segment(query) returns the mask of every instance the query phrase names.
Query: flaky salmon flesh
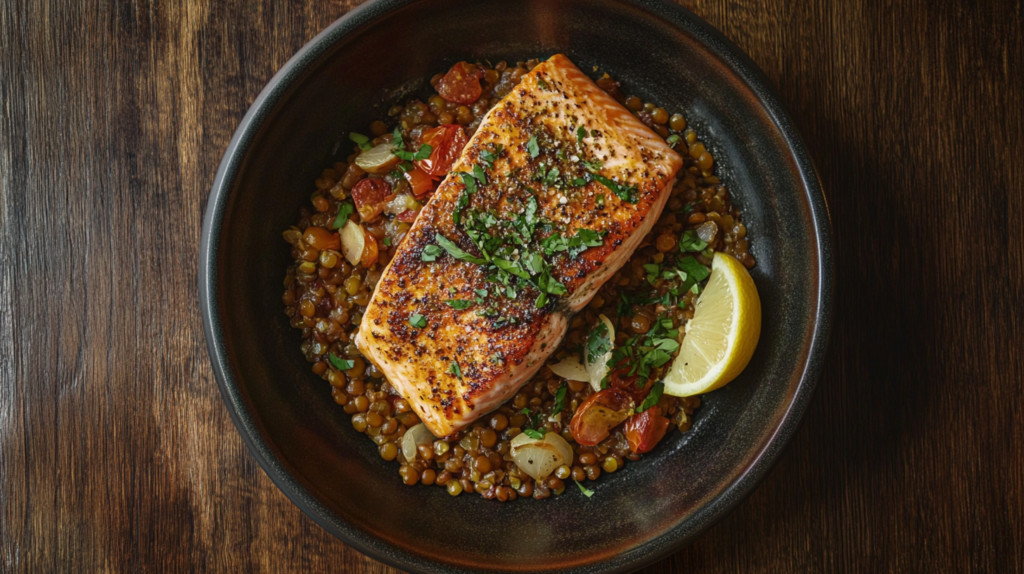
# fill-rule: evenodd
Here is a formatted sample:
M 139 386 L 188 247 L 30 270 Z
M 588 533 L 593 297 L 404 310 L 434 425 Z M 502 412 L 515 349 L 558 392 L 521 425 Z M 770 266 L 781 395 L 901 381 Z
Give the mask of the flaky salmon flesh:
M 396 254 L 384 271 L 364 315 L 355 340 L 362 353 L 377 366 L 435 436 L 443 437 L 458 431 L 507 401 L 532 377 L 561 342 L 572 314 L 580 310 L 629 258 L 661 214 L 682 161 L 666 142 L 595 84 L 566 57 L 557 54 L 523 77 L 520 84 L 485 116 L 448 175 L 397 248 Z

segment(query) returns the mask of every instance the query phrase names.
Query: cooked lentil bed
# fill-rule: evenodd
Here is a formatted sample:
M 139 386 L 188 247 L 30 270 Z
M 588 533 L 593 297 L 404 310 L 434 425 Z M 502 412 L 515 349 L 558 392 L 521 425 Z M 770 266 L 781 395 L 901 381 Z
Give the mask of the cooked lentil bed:
M 378 369 L 364 359 L 352 341 L 376 283 L 410 224 L 396 220 L 397 210 L 416 209 L 422 204 L 409 194 L 409 184 L 403 177 L 368 175 L 354 163 L 359 147 L 346 160 L 332 164 L 315 180 L 310 207 L 301 207 L 296 225 L 283 233 L 295 262 L 286 269 L 282 301 L 291 325 L 302 332 L 301 350 L 315 374 L 328 382 L 333 399 L 351 417 L 352 427 L 375 443 L 383 460 L 397 461 L 399 478 L 407 485 L 423 484 L 444 487 L 451 496 L 476 492 L 485 498 L 507 501 L 522 497 L 541 499 L 562 494 L 574 480 L 583 483 L 621 470 L 627 462 L 643 457 L 630 451 L 621 425 L 595 447 L 574 442 L 566 412 L 561 422 L 549 420 L 558 388 L 567 384 L 566 409 L 572 413 L 593 392 L 587 383 L 563 380 L 545 367 L 506 404 L 459 432 L 419 447 L 419 455 L 410 463 L 401 453 L 401 441 L 406 430 L 420 422 L 406 401 L 396 394 Z M 710 267 L 713 250 L 731 254 L 748 268 L 754 267 L 745 225 L 715 173 L 713 156 L 682 115 L 622 93 L 620 85 L 605 74 L 597 83 L 661 136 L 669 140 L 685 161 L 660 219 L 626 265 L 601 288 L 590 304 L 573 318 L 563 344 L 547 362 L 557 362 L 585 344 L 588 333 L 602 313 L 616 324 L 616 344 L 647 332 L 656 318 L 668 316 L 678 328 L 693 316 L 696 295 L 688 290 L 671 309 L 658 302 L 623 305 L 623 295 L 647 300 L 660 298 L 674 286 L 669 279 L 648 280 L 644 264 L 659 264 L 679 252 L 679 239 L 686 230 L 697 230 L 708 249 L 693 255 L 701 263 Z M 435 93 L 424 102 L 414 99 L 392 106 L 385 117 L 367 125 L 373 145 L 389 141 L 394 127 L 400 127 L 406 141 L 416 141 L 425 130 L 443 124 L 459 124 L 470 138 L 488 110 L 507 94 L 539 61 L 533 60 L 514 65 L 481 63 L 483 95 L 472 105 L 453 104 Z M 316 249 L 317 237 L 306 233 L 313 226 L 329 231 L 341 206 L 360 179 L 384 179 L 396 197 L 406 196 L 397 209 L 388 210 L 380 220 L 362 225 L 380 244 L 379 259 L 368 268 L 350 264 L 337 249 Z M 510 456 L 510 442 L 529 423 L 524 408 L 543 415 L 545 430 L 559 433 L 573 448 L 575 459 L 542 481 L 535 481 L 517 468 Z M 681 433 L 688 430 L 701 398 L 662 396 L 657 405 Z M 328 354 L 353 361 L 352 368 L 340 372 L 329 363 Z M 654 382 L 671 366 L 670 362 L 650 374 Z M 430 82 L 436 88 L 443 74 L 437 74 Z M 361 222 L 358 211 L 349 220 Z

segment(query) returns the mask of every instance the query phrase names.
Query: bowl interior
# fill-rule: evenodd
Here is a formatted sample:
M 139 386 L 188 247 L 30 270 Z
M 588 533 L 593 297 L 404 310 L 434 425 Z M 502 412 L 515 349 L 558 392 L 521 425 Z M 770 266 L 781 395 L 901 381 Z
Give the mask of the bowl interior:
M 200 278 L 209 347 L 228 408 L 252 451 L 274 481 L 321 525 L 363 551 L 409 570 L 535 570 L 566 571 L 588 568 L 626 571 L 665 554 L 702 531 L 744 496 L 768 467 L 797 422 L 816 376 L 827 325 L 829 278 L 826 219 L 816 179 L 798 141 L 752 67 L 728 43 L 689 13 L 659 3 L 582 0 L 507 2 L 460 0 L 413 2 L 383 0 L 361 7 L 320 35 L 278 74 L 247 116 L 227 152 L 207 210 Z M 574 489 L 553 500 L 503 504 L 473 496 L 450 497 L 443 488 L 401 485 L 397 463 L 381 461 L 374 444 L 352 429 L 347 415 L 331 399 L 329 386 L 312 373 L 298 350 L 299 334 L 289 327 L 279 299 L 289 250 L 281 237 L 313 190 L 312 182 L 328 163 L 351 152 L 348 131 L 364 131 L 399 96 L 422 93 L 431 75 L 462 59 L 521 60 L 565 52 L 582 70 L 611 73 L 629 92 L 684 114 L 714 154 L 721 177 L 742 209 L 757 264 L 752 273 L 764 306 L 762 341 L 749 368 L 731 385 L 706 396 L 690 433 L 674 433 L 642 461 L 587 485 L 597 493 L 589 500 Z

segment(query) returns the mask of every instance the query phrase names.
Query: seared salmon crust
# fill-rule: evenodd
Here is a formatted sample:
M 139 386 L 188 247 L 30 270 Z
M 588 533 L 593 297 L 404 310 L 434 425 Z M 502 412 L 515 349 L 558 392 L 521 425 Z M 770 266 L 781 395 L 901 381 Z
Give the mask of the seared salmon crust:
M 570 315 L 586 305 L 603 283 L 625 263 L 661 213 L 682 160 L 663 140 L 602 90 L 565 57 L 558 54 L 529 72 L 515 89 L 487 114 L 454 166 L 405 237 L 378 284 L 363 319 L 355 342 L 436 436 L 448 436 L 505 402 L 534 374 L 563 338 Z

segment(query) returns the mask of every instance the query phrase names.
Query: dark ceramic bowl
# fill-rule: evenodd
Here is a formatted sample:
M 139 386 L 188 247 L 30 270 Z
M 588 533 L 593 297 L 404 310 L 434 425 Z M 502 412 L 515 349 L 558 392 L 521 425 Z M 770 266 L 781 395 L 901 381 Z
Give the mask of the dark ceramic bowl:
M 534 0 L 522 2 L 467 0 L 377 0 L 352 11 L 311 41 L 272 79 L 241 122 L 219 168 L 206 211 L 200 254 L 199 285 L 208 349 L 226 406 L 250 451 L 277 486 L 316 522 L 346 543 L 379 560 L 410 571 L 490 571 L 615 572 L 632 570 L 681 548 L 739 503 L 768 471 L 799 424 L 820 370 L 829 327 L 832 272 L 829 223 L 824 200 L 809 156 L 772 90 L 755 65 L 717 31 L 683 8 L 648 0 Z M 321 169 L 348 149 L 347 134 L 382 116 L 397 96 L 424 91 L 429 77 L 462 59 L 521 60 L 563 52 L 585 71 L 597 66 L 622 82 L 628 92 L 683 113 L 714 153 L 721 176 L 744 213 L 757 263 L 752 273 L 765 309 L 760 344 L 748 369 L 730 385 L 706 396 L 690 433 L 674 433 L 642 460 L 588 485 L 597 493 L 588 500 L 572 486 L 562 497 L 502 504 L 470 495 L 451 498 L 443 488 L 401 485 L 397 463 L 382 461 L 374 445 L 352 429 L 349 418 L 331 399 L 328 386 L 310 372 L 281 308 L 282 278 L 290 256 L 280 233 L 294 221 Z

